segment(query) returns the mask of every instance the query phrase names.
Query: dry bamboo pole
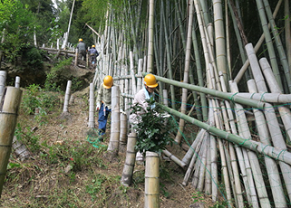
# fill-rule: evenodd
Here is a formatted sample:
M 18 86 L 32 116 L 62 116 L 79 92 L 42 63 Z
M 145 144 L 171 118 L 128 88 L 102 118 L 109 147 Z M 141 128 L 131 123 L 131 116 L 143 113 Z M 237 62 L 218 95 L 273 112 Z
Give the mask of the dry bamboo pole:
M 278 168 L 277 167 L 276 161 L 268 157 L 264 157 L 265 161 L 266 168 L 268 173 L 269 180 L 274 201 L 275 205 L 275 207 L 287 207 L 287 204 L 284 195 L 283 187 L 281 183 L 279 172 Z M 261 142 L 266 145 L 271 145 L 270 135 L 269 134 L 267 125 L 264 116 L 262 112 L 256 109 L 253 109 L 254 114 L 257 128 Z M 249 80 L 248 82 L 248 86 L 250 93 L 255 92 L 257 91 L 256 86 L 254 80 Z
M 202 192 L 205 184 L 204 182 L 206 181 L 205 178 L 206 173 L 207 169 L 206 171 L 207 161 L 207 157 L 209 150 L 210 143 L 209 136 L 208 132 L 206 132 L 205 141 L 205 151 L 203 151 L 201 162 L 201 166 L 199 175 L 199 179 L 198 183 L 197 188 L 198 191 Z
M 168 34 L 166 25 L 165 14 L 163 13 L 163 19 L 164 31 L 166 47 L 166 51 L 167 65 L 168 69 L 167 76 L 169 79 L 174 80 L 173 78 L 173 74 L 171 60 L 170 46 L 168 38 Z M 175 102 L 175 95 L 174 86 L 172 85 L 170 85 L 171 101 L 171 105 L 173 109 L 176 109 Z M 162 6 L 161 11 L 163 12 L 163 0 L 161 4 Z
M 136 85 L 135 75 L 134 77 L 135 74 L 134 69 L 134 64 L 132 51 L 130 51 L 130 70 L 132 78 L 131 80 L 132 82 L 132 93 L 134 96 L 137 92 Z
M 185 187 L 187 184 L 189 179 L 193 173 L 194 166 L 196 161 L 198 157 L 198 153 L 200 149 L 204 136 L 203 134 L 203 138 L 200 139 L 199 144 L 196 144 L 198 145 L 193 148 L 196 148 L 191 150 L 194 152 L 194 153 L 192 157 L 189 165 L 185 175 L 184 178 L 183 183 L 182 183 Z M 193 147 L 191 146 L 189 149 L 190 149 Z M 204 131 L 205 133 L 205 130 Z
M 203 153 L 205 150 L 205 146 L 206 140 L 203 140 L 201 146 L 201 147 L 198 152 L 197 158 L 198 158 L 195 164 L 194 168 L 194 172 L 192 182 L 192 188 L 193 186 L 196 190 L 198 185 L 199 179 L 199 175 L 201 166 L 204 166 L 204 164 L 202 164 L 202 159 Z
M 291 37 L 290 20 L 291 20 L 290 16 L 289 5 L 289 1 L 284 1 L 284 9 L 285 25 L 285 40 L 286 46 L 287 56 L 289 67 L 290 69 L 291 67 Z M 1 54 L 0 56 L 1 58 Z
M 250 166 L 255 183 L 255 185 L 260 203 L 261 206 L 266 207 L 271 207 L 270 202 L 268 198 L 266 187 L 263 179 L 261 170 L 259 165 L 259 161 L 256 154 L 254 152 L 247 150 L 243 149 L 243 152 L 245 156 L 245 161 L 247 161 L 246 156 L 248 156 L 249 160 Z M 251 136 L 247 122 L 247 121 L 246 117 L 244 113 L 237 114 L 237 116 L 240 133 L 246 140 L 251 140 Z M 236 83 L 232 83 L 231 88 L 233 92 L 238 91 L 238 89 L 236 85 Z M 242 106 L 238 104 L 236 104 L 236 108 L 239 109 L 243 110 Z M 250 179 L 249 182 L 251 181 Z
M 126 157 L 122 174 L 121 183 L 122 185 L 126 186 L 130 186 L 132 183 L 132 179 L 135 162 L 135 158 L 136 153 L 135 151 L 136 137 L 137 139 L 136 133 L 133 132 L 128 135 L 128 139 L 127 148 Z
M 189 81 L 189 71 L 190 65 L 191 45 L 192 28 L 193 16 L 193 1 L 190 1 L 189 10 L 189 19 L 188 23 L 187 40 L 185 51 L 185 67 L 184 72 L 183 83 L 188 83 Z M 182 136 L 182 134 L 184 130 L 185 121 L 182 119 L 180 119 L 179 123 L 179 127 L 175 140 L 178 144 L 180 144 Z M 186 113 L 187 94 L 188 90 L 184 88 L 182 90 L 182 96 L 181 113 Z
M 162 151 L 165 155 L 169 157 L 169 159 L 170 159 L 182 168 L 185 169 L 186 165 L 184 162 L 183 162 L 178 158 L 170 152 L 169 151 L 165 149 L 165 150 Z
M 20 77 L 18 76 L 16 76 L 15 81 L 15 86 L 16 88 L 20 88 Z M 1 99 L 0 98 L 0 100 L 1 100 Z
M 94 87 L 93 83 L 90 83 L 89 104 L 89 118 L 88 127 L 90 128 L 94 128 L 95 124 L 94 111 L 95 113 L 94 102 L 95 101 L 94 94 Z
M 276 48 L 278 51 L 281 63 L 283 67 L 285 73 L 285 77 L 287 81 L 289 89 L 290 94 L 291 92 L 291 84 L 290 69 L 288 63 L 288 62 L 285 51 L 284 50 L 281 39 L 280 40 L 280 35 L 278 31 L 277 27 L 274 20 L 272 16 L 272 14 L 268 0 L 263 0 L 263 1 L 265 8 L 266 13 L 270 23 L 274 39 L 275 39 Z M 282 83 L 277 82 L 279 83 L 278 84 L 281 88 L 283 90 Z M 275 74 L 276 79 L 277 81 L 277 77 Z M 274 69 L 273 70 L 275 73 Z
M 107 150 L 109 152 L 113 155 L 117 155 L 119 150 L 119 146 L 120 130 L 120 102 L 119 104 L 120 98 L 120 91 L 118 86 L 113 86 L 111 89 L 111 103 L 112 109 L 111 120 L 110 139 Z
M 283 88 L 279 70 L 278 65 L 276 58 L 274 47 L 272 41 L 272 40 L 268 26 L 268 25 L 263 5 L 262 0 L 256 0 L 257 6 L 259 13 L 259 15 L 261 22 L 264 34 L 269 56 L 271 61 L 272 68 L 277 81 L 281 89 L 282 91 L 283 89 Z M 288 72 L 288 78 L 285 70 L 285 76 L 286 76 L 289 88 L 290 91 L 291 87 L 291 81 L 289 71 Z
M 201 129 L 197 135 L 196 138 L 190 147 L 185 155 L 182 160 L 186 165 L 188 165 L 195 152 L 194 150 L 195 150 L 197 146 L 200 146 L 201 142 L 202 142 L 206 131 L 204 130 L 206 129 Z
M 242 77 L 242 76 L 248 67 L 249 65 L 250 64 L 248 58 L 243 65 L 240 70 L 237 74 L 234 80 L 234 82 L 239 83 L 239 82 Z M 255 46 L 255 51 L 256 53 L 264 41 L 265 37 L 264 33 L 263 33 Z M 276 17 L 278 12 L 280 8 L 280 6 L 283 0 L 279 0 L 273 13 L 273 18 L 275 18 Z M 268 27 L 270 27 L 270 24 L 268 24 Z
M 63 113 L 68 113 L 68 105 L 71 92 L 71 88 L 72 82 L 71 80 L 68 80 L 66 88 L 65 96 L 64 100 Z
M 279 128 L 280 128 L 275 114 L 274 109 L 268 102 L 265 108 L 265 114 L 267 121 L 272 140 L 274 147 L 280 148 L 283 151 L 287 149 L 283 136 Z M 280 92 L 280 89 L 274 78 L 274 76 L 270 70 L 272 70 L 271 69 L 266 59 L 262 58 L 264 59 L 259 60 L 266 78 L 270 89 L 275 92 Z M 289 180 L 287 179 L 291 177 L 291 167 L 287 165 L 284 163 L 280 162 L 279 164 L 282 172 L 289 198 L 290 200 L 291 198 L 291 185 L 287 181 Z M 285 107 L 281 106 L 278 109 L 288 134 L 289 136 L 290 130 L 288 129 L 290 126 L 290 114 L 290 110 Z
M 2 102 L 2 96 L 3 98 L 6 83 L 6 79 L 7 73 L 6 71 L 2 71 L 1 69 L 0 74 L 0 106 Z
M 144 207 L 147 208 L 158 208 L 160 207 L 159 192 L 159 156 L 157 153 L 148 151 L 146 153 L 146 157 L 145 176 L 145 202 Z
M 262 58 L 259 62 L 261 66 L 263 72 L 265 76 L 268 86 L 272 93 L 279 93 L 281 94 L 282 92 L 274 76 L 271 68 L 266 58 Z M 278 109 L 282 120 L 286 130 L 289 137 L 290 140 L 291 138 L 291 113 L 289 108 L 284 106 L 278 106 Z
M 192 27 L 192 39 L 194 51 L 195 59 L 196 63 L 196 67 L 198 79 L 198 82 L 199 86 L 203 87 L 204 85 L 202 69 L 200 58 L 200 54 L 198 46 L 197 36 L 196 35 L 195 29 L 196 28 Z M 207 109 L 204 107 L 208 105 L 207 104 L 206 97 L 204 93 L 200 93 L 201 102 L 202 106 L 202 108 L 198 108 L 197 110 L 202 109 L 202 111 L 203 121 L 207 121 Z M 193 82 L 192 84 L 194 84 Z
M 222 72 L 225 81 L 227 84 L 229 79 L 229 75 L 227 72 L 226 55 L 226 51 L 225 36 L 223 18 L 222 5 L 222 1 L 220 0 L 213 0 L 213 6 L 215 34 L 215 39 L 216 57 L 217 69 Z
M 120 145 L 126 145 L 127 141 L 126 137 L 128 130 L 127 114 L 125 113 L 120 113 L 120 137 L 119 139 Z
M 0 154 L 0 159 L 1 157 L 0 165 L 0 198 L 1 196 L 4 182 L 6 173 L 7 165 L 9 160 L 13 138 L 14 133 L 17 121 L 18 110 L 20 105 L 22 92 L 19 88 L 10 87 L 6 87 L 6 94 L 1 107 L 0 112 L 0 147 L 1 145 Z
M 154 0 L 149 0 L 149 16 L 148 35 L 148 51 L 147 68 L 147 72 L 149 73 L 153 73 L 153 66 L 154 56 L 153 52 L 154 40 Z
M 254 99 L 254 100 L 266 102 L 271 103 L 290 103 L 291 101 L 291 94 L 287 94 L 275 93 L 262 93 L 264 92 L 258 93 L 248 93 L 244 92 L 242 93 L 238 93 L 235 95 L 249 99 Z M 231 97 L 232 94 L 233 93 L 229 93 Z
M 210 195 L 211 193 L 212 188 L 211 185 L 212 185 L 211 166 L 212 162 L 211 161 L 211 157 L 210 140 L 210 136 L 208 136 L 208 140 L 209 140 L 207 145 L 208 145 L 207 149 L 206 162 L 206 170 L 205 187 L 204 192 L 206 195 Z
M 74 0 L 72 6 L 70 16 L 68 27 L 67 34 L 63 43 L 62 48 L 65 48 L 68 42 L 68 40 L 70 29 L 72 18 L 74 9 L 75 1 L 76 0 Z
M 77 66 L 78 64 L 78 49 L 76 47 L 75 58 L 74 66 Z
M 228 143 L 229 150 L 229 154 L 226 147 L 225 148 L 227 158 L 227 162 L 229 174 L 231 178 L 231 180 L 230 180 L 235 198 L 236 207 L 244 207 L 244 205 L 241 186 L 240 183 L 239 173 L 237 163 L 237 159 L 235 154 L 233 145 L 232 143 Z M 227 132 L 232 133 L 232 129 L 236 134 L 236 129 L 235 125 L 233 121 L 232 111 L 230 115 L 228 111 L 227 113 L 227 109 L 231 109 L 230 105 L 228 101 L 225 101 L 225 106 L 222 101 L 221 103 L 225 128 Z M 227 91 L 225 83 L 223 78 L 220 73 L 220 80 L 223 92 Z

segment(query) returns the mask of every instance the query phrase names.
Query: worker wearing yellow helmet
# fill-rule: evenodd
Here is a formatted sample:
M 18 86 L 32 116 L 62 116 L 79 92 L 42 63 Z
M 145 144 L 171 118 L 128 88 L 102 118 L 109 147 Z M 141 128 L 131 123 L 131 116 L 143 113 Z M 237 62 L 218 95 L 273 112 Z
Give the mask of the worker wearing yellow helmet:
M 144 78 L 144 85 L 142 89 L 134 95 L 133 105 L 139 104 L 137 105 L 141 106 L 141 110 L 135 113 L 130 115 L 129 119 L 130 123 L 135 124 L 136 124 L 142 121 L 141 120 L 140 115 L 141 115 L 146 112 L 147 107 L 148 109 L 148 104 L 147 100 L 149 100 L 152 98 L 154 98 L 154 91 L 158 84 L 154 75 L 152 74 L 147 74 Z M 136 159 L 137 162 L 140 162 L 144 160 L 143 154 L 141 152 L 137 152 Z M 153 104 L 149 107 L 153 108 L 151 109 L 155 108 L 155 104 Z
M 89 49 L 88 53 L 89 51 L 89 55 L 91 60 L 91 64 L 94 65 L 96 63 L 96 59 L 99 55 L 98 51 L 95 49 L 95 45 L 91 45 L 93 46 Z
M 85 42 L 84 44 L 82 37 L 81 39 L 80 37 L 79 42 L 77 46 L 78 52 L 82 60 L 86 60 L 86 54 L 87 50 Z
M 98 90 L 96 102 L 96 110 L 99 111 L 98 120 L 99 125 L 98 129 L 99 137 L 98 137 L 100 141 L 103 141 L 103 138 L 105 134 L 107 121 L 109 115 L 111 111 L 111 89 L 113 85 L 113 77 L 109 75 L 103 79 L 103 83 L 100 86 Z

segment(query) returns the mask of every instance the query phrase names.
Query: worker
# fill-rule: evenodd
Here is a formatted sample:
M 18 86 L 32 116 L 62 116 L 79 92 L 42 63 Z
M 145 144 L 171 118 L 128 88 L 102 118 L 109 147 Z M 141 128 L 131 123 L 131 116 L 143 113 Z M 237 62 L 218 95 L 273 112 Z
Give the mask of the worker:
M 140 115 L 141 115 L 147 111 L 148 105 L 149 105 L 147 101 L 154 97 L 154 91 L 158 84 L 154 75 L 152 74 L 147 74 L 144 78 L 144 85 L 142 89 L 138 92 L 136 93 L 134 97 L 133 104 L 134 105 L 138 104 L 142 109 L 134 114 L 131 114 L 129 118 L 130 123 L 135 124 L 137 124 L 142 121 L 141 120 Z M 142 162 L 144 161 L 144 157 L 142 153 L 141 152 L 137 152 L 136 159 L 137 162 Z M 152 109 L 155 108 L 155 104 L 151 104 L 151 106 L 150 106 Z
M 96 59 L 99 55 L 98 51 L 95 49 L 95 45 L 91 45 L 93 46 L 88 50 L 90 51 L 88 51 L 91 58 L 91 62 L 93 66 L 94 65 L 96 60 Z
M 86 54 L 87 50 L 86 48 L 86 44 L 84 43 L 82 37 L 81 39 L 80 37 L 79 42 L 77 46 L 78 51 L 79 55 L 79 57 L 80 55 L 82 60 L 86 60 Z
M 99 111 L 98 124 L 99 122 L 98 133 L 98 137 L 99 141 L 103 141 L 106 130 L 106 126 L 108 117 L 111 111 L 111 89 L 113 85 L 113 80 L 112 76 L 108 75 L 103 79 L 103 83 L 100 86 L 98 90 L 96 102 L 96 110 Z

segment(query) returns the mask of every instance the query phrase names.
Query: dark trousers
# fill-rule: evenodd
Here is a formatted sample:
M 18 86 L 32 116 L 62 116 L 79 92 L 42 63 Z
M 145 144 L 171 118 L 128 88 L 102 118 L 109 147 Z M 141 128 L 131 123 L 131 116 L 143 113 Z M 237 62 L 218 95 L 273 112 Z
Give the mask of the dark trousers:
M 104 109 L 104 105 L 103 102 L 99 111 L 99 116 L 98 121 L 99 125 L 98 129 L 101 130 L 103 130 L 98 134 L 103 135 L 104 135 L 106 130 L 106 127 L 108 116 L 111 111 L 111 109 L 108 109 L 108 107 L 105 108 L 105 112 Z

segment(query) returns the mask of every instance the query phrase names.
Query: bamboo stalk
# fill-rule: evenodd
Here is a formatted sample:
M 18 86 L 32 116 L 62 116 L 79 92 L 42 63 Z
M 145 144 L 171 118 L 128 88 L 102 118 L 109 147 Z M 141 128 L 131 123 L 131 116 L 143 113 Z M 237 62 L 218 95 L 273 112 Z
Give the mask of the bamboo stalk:
M 289 1 L 284 1 L 284 17 L 286 17 L 284 22 L 285 24 L 285 40 L 286 46 L 287 56 L 289 67 L 290 69 L 291 65 L 291 39 L 290 19 L 291 19 L 290 16 L 289 5 Z M 0 56 L 1 58 L 1 54 Z
M 201 192 L 203 191 L 205 179 L 206 171 L 207 161 L 207 157 L 209 149 L 209 135 L 210 134 L 206 133 L 205 140 L 205 151 L 203 151 L 201 163 L 201 166 L 199 175 L 199 179 L 198 183 L 197 190 Z
M 3 98 L 6 82 L 6 73 L 7 75 L 6 71 L 2 71 L 1 69 L 0 74 L 0 106 L 2 102 L 2 96 Z
M 245 156 L 245 161 L 247 161 L 246 157 L 248 157 L 252 174 L 254 179 L 256 190 L 257 188 L 257 193 L 261 206 L 267 207 L 271 207 L 270 202 L 268 198 L 266 187 L 263 179 L 262 174 L 257 156 L 254 152 L 247 150 L 246 152 L 243 148 L 243 152 Z M 240 113 L 239 115 L 237 112 L 237 118 L 239 121 L 239 131 L 242 136 L 247 140 L 251 140 L 251 136 L 247 122 L 246 117 L 244 113 Z M 237 83 L 232 83 L 231 87 L 232 91 L 233 92 L 238 91 L 236 84 Z M 241 111 L 243 111 L 242 105 L 236 104 L 236 108 Z M 251 182 L 251 180 L 248 181 Z
M 198 184 L 199 180 L 199 175 L 201 166 L 204 166 L 203 162 L 202 164 L 202 159 L 203 153 L 205 150 L 205 146 L 206 140 L 203 140 L 202 143 L 201 147 L 198 152 L 198 156 L 197 156 L 198 158 L 195 164 L 194 168 L 194 172 L 192 182 L 192 187 L 196 189 L 197 189 Z
M 18 76 L 16 76 L 15 81 L 15 88 L 20 88 L 20 77 Z M 1 100 L 1 99 L 0 98 L 0 100 Z
M 0 147 L 1 145 L 0 154 L 0 159 L 1 157 L 0 164 L 0 197 L 1 197 L 7 166 L 9 160 L 13 138 L 14 133 L 17 121 L 18 110 L 20 105 L 22 92 L 20 89 L 12 87 L 7 87 L 6 90 L 6 95 L 0 110 Z
M 90 93 L 89 100 L 89 118 L 88 127 L 90 128 L 94 128 L 95 124 L 94 111 L 95 113 L 94 100 L 95 102 L 94 93 L 94 87 L 93 83 L 90 83 L 90 91 L 89 95 Z
M 171 160 L 184 169 L 185 169 L 186 165 L 186 164 L 179 159 L 174 155 L 172 153 L 165 149 L 165 150 L 162 151 L 165 155 L 169 157 Z
M 160 207 L 159 196 L 159 157 L 157 153 L 148 151 L 146 153 L 146 157 L 145 176 L 145 202 L 144 207 L 147 208 L 158 208 Z
M 71 89 L 72 81 L 70 80 L 68 80 L 66 88 L 66 91 L 64 100 L 63 113 L 68 113 L 68 108 L 69 98 L 71 93 Z
M 187 40 L 185 51 L 185 67 L 184 72 L 183 83 L 188 83 L 189 75 L 190 62 L 191 48 L 192 25 L 193 19 L 193 1 L 190 1 L 189 10 L 189 19 L 188 23 Z M 182 134 L 184 130 L 185 121 L 182 119 L 180 119 L 179 124 L 179 129 L 176 136 L 175 140 L 178 144 L 181 142 Z M 187 91 L 188 93 L 187 89 L 183 88 L 182 91 L 182 96 L 181 113 L 186 113 Z M 176 3 L 177 5 L 177 0 Z
M 148 35 L 149 33 L 148 42 L 148 53 L 147 68 L 147 72 L 149 73 L 153 73 L 153 67 L 154 61 L 153 63 L 154 57 L 153 53 L 154 35 L 154 0 L 149 0 L 149 16 Z
M 132 79 L 131 78 L 132 82 L 132 94 L 133 94 L 135 95 L 137 91 L 136 86 L 136 81 L 134 76 L 135 74 L 134 70 L 133 55 L 131 50 L 130 52 L 130 68 Z
M 141 76 L 139 78 L 136 76 L 137 78 L 137 87 L 136 92 L 140 92 L 138 91 L 141 90 L 143 85 L 142 80 L 142 76 L 141 72 L 142 74 L 143 59 L 139 59 L 138 66 L 138 74 L 136 75 Z
M 119 87 L 117 86 L 113 86 L 111 89 L 111 103 L 112 109 L 111 120 L 110 139 L 107 150 L 109 152 L 113 155 L 117 155 L 119 150 L 119 146 L 120 130 L 120 102 L 119 104 L 120 98 L 120 94 Z
M 238 96 L 241 97 L 249 99 L 254 99 L 254 100 L 266 102 L 271 103 L 290 103 L 291 101 L 291 94 L 283 94 L 274 92 L 270 93 L 265 92 L 257 93 L 248 93 L 245 92 L 241 93 L 237 93 Z M 234 95 L 232 94 L 234 93 L 229 93 L 230 96 Z
M 127 116 L 125 113 L 120 113 L 120 140 L 119 138 L 120 145 L 126 145 L 127 141 L 126 136 L 128 131 L 128 127 Z
M 259 12 L 259 16 L 261 20 L 262 27 L 265 35 L 265 39 L 267 47 L 268 51 L 267 49 L 270 58 L 273 71 L 277 81 L 281 89 L 282 90 L 283 90 L 282 83 L 279 70 L 278 65 L 276 58 L 274 47 L 272 41 L 271 35 L 270 34 L 266 17 L 263 6 L 262 0 L 256 0 L 257 6 Z M 285 74 L 286 78 L 290 78 L 288 79 L 287 80 L 289 87 L 289 91 L 291 88 L 291 81 L 289 73 L 289 70 L 288 73 L 288 77 L 286 75 L 286 71 Z
M 276 162 L 272 159 L 268 157 L 264 157 L 267 171 L 274 201 L 276 207 L 287 207 L 287 204 L 284 195 L 283 187 L 281 183 L 279 172 Z M 267 126 L 264 116 L 262 112 L 256 109 L 253 109 L 256 121 L 256 126 L 259 128 L 257 128 L 261 142 L 266 145 L 270 145 L 271 144 L 270 137 Z M 248 87 L 250 92 L 257 92 L 254 80 L 249 80 L 248 83 Z
M 135 163 L 135 158 L 136 153 L 135 150 L 136 138 L 136 133 L 133 132 L 128 135 L 128 139 L 127 148 L 126 157 L 122 174 L 121 183 L 122 185 L 126 186 L 130 186 L 132 183 L 133 172 Z

